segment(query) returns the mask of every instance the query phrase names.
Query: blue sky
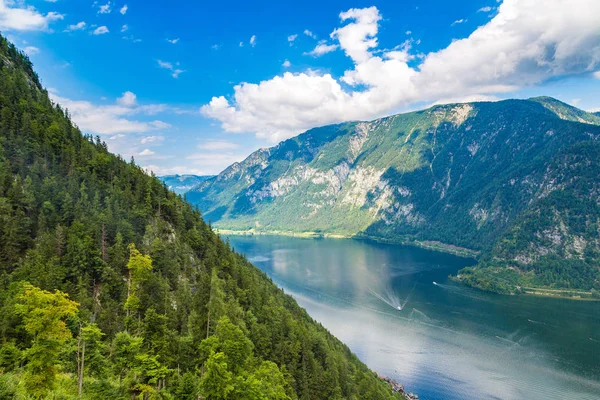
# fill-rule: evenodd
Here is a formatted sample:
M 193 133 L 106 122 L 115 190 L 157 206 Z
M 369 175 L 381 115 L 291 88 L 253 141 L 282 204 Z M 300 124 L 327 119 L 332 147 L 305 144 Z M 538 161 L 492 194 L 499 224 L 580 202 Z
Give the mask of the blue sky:
M 68 108 L 83 132 L 101 135 L 111 149 L 159 174 L 178 173 L 214 174 L 260 147 L 265 147 L 315 126 L 347 120 L 369 119 L 428 106 L 437 102 L 483 100 L 550 95 L 588 110 L 600 108 L 600 25 L 594 16 L 600 15 L 598 0 L 505 0 L 430 1 L 408 0 L 383 1 L 221 2 L 172 1 L 0 0 L 0 31 L 31 57 L 42 81 L 57 102 Z

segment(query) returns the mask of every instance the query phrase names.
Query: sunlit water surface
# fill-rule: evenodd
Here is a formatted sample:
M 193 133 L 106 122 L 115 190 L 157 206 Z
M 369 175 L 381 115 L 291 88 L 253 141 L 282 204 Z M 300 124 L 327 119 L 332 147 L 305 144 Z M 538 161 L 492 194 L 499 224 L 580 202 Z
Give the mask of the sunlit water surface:
M 424 399 L 600 399 L 600 303 L 518 296 L 500 296 L 464 287 L 450 281 L 447 277 L 473 261 L 419 249 L 353 240 L 308 239 L 268 236 L 233 236 L 229 238 L 236 251 L 246 254 L 249 260 L 266 273 L 316 319 L 346 344 L 371 368 L 380 374 L 393 377 Z

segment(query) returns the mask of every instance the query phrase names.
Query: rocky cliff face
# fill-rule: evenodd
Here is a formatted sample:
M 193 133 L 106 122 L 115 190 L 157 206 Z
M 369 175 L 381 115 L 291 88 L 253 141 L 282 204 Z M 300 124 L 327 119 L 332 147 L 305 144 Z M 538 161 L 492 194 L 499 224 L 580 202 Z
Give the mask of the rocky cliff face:
M 369 122 L 355 122 L 314 129 L 269 149 L 256 152 L 243 162 L 232 166 L 188 193 L 188 199 L 200 206 L 206 217 L 220 227 L 239 230 L 317 232 L 350 235 L 367 235 L 386 239 L 436 241 L 477 250 L 493 258 L 526 269 L 548 256 L 583 259 L 598 248 L 597 221 L 593 221 L 598 200 L 598 175 L 585 175 L 598 164 L 593 158 L 600 134 L 600 118 L 550 98 L 436 106 L 427 110 L 393 116 Z M 586 214 L 586 222 L 572 219 L 572 214 L 580 211 Z M 545 227 L 537 229 L 524 224 L 537 224 L 544 219 Z

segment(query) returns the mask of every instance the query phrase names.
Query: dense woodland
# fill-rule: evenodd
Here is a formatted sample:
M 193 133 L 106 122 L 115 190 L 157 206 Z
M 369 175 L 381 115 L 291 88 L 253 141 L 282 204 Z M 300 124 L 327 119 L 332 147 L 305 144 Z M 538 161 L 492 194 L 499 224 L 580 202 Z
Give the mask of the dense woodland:
M 1 37 L 0 50 L 0 399 L 120 399 L 387 399 L 395 396 L 387 385 L 273 283 L 213 232 L 194 208 L 136 165 L 108 152 L 105 142 L 80 133 L 67 112 L 50 101 L 27 57 Z

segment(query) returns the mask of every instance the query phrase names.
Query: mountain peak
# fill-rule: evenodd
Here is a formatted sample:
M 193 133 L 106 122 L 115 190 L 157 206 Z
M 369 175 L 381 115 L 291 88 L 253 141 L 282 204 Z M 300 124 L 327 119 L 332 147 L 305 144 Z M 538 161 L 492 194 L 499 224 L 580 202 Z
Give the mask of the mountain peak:
M 593 113 L 590 113 L 568 104 L 552 97 L 544 96 L 529 98 L 528 101 L 533 101 L 539 103 L 562 119 L 566 120 L 595 125 L 600 125 L 600 116 Z

